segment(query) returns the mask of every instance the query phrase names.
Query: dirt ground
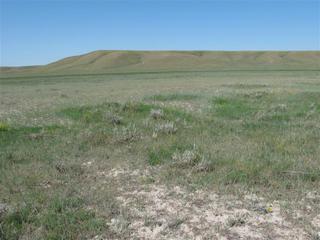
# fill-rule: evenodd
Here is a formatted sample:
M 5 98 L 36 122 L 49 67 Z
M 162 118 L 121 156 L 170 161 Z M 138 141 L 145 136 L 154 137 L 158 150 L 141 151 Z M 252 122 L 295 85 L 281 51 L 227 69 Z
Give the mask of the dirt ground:
M 127 210 L 126 215 L 113 218 L 108 224 L 110 228 L 121 236 L 121 232 L 131 239 L 228 239 L 285 239 L 289 240 L 298 239 L 309 239 L 314 240 L 319 239 L 320 231 L 320 214 L 314 211 L 314 204 L 318 204 L 320 200 L 320 194 L 316 192 L 308 192 L 305 198 L 300 200 L 298 205 L 302 208 L 287 210 L 291 202 L 281 201 L 269 202 L 263 198 L 251 193 L 247 193 L 240 196 L 220 194 L 212 191 L 200 190 L 194 191 L 177 186 L 167 186 L 156 182 L 144 185 L 139 184 L 139 179 L 151 177 L 155 169 L 149 168 L 143 171 L 139 170 L 131 171 L 119 168 L 115 168 L 110 171 L 98 171 L 97 174 L 100 184 L 111 182 L 120 184 L 117 200 L 123 208 Z M 94 239 L 111 239 L 98 234 Z M 85 164 L 90 168 L 91 164 Z

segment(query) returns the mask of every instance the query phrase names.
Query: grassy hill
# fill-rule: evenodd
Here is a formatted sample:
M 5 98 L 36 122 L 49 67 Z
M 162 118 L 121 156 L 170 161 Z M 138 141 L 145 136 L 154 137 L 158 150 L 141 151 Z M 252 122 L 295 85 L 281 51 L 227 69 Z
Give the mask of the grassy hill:
M 1 76 L 26 75 L 26 74 L 35 75 L 39 75 L 48 74 L 52 75 L 69 74 L 88 74 L 134 72 L 182 71 L 204 71 L 227 70 L 314 70 L 320 69 L 320 51 L 292 51 L 288 52 L 272 51 L 247 51 L 237 52 L 215 51 L 104 51 L 100 50 L 81 55 L 69 57 L 43 66 L 19 67 L 1 67 Z

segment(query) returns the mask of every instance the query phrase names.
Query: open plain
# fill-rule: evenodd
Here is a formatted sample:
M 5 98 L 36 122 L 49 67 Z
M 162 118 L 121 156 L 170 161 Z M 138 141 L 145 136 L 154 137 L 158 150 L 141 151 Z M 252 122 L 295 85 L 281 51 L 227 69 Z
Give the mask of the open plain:
M 88 54 L 69 58 L 44 66 L 17 68 L 1 68 L 0 92 L 0 239 L 289 239 L 320 240 L 320 52 L 148 52 L 98 51 Z

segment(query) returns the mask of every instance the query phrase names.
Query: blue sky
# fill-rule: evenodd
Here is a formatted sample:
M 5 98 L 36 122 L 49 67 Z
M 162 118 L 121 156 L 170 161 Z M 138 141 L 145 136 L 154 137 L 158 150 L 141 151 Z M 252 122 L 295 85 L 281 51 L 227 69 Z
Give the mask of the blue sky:
M 93 0 L 89 1 L 61 0 L 1 0 L 1 25 L 0 36 L 1 40 L 0 65 L 9 66 L 45 64 L 67 56 L 75 55 L 101 49 L 152 50 L 320 50 L 320 2 L 308 0 L 280 0 L 276 1 L 266 0 L 219 0 L 206 1 L 192 0 L 133 0 L 127 1 Z

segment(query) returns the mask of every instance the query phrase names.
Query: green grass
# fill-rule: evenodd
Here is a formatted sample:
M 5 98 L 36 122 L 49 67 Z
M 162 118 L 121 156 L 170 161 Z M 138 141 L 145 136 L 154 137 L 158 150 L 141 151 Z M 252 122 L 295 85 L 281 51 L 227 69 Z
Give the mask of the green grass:
M 9 126 L 7 124 L 3 123 L 0 122 L 0 130 L 1 132 L 8 131 L 9 130 Z
M 73 77 L 68 76 L 40 78 L 3 79 L 0 95 L 1 104 L 0 135 L 0 202 L 10 205 L 11 210 L 0 217 L 2 239 L 89 239 L 101 233 L 109 237 L 120 238 L 122 233 L 116 232 L 107 225 L 112 218 L 123 217 L 125 210 L 120 208 L 115 199 L 123 186 L 129 185 L 133 191 L 138 184 L 166 184 L 179 185 L 197 189 L 211 189 L 234 193 L 241 189 L 271 197 L 292 198 L 298 199 L 308 191 L 318 190 L 320 186 L 319 149 L 320 133 L 320 89 L 300 82 L 317 84 L 318 72 L 272 72 L 168 73 L 85 76 Z M 145 170 L 151 168 L 153 174 L 146 182 L 132 181 L 129 174 L 119 181 L 104 176 L 111 170 L 116 168 Z M 158 126 L 172 122 L 177 130 L 171 133 L 155 134 Z M 163 117 L 155 119 L 150 116 L 151 109 L 162 109 Z M 193 151 L 196 156 L 188 160 L 187 153 Z M 118 123 L 112 122 L 114 118 L 122 119 Z M 185 109 L 185 103 L 192 107 Z M 178 161 L 173 157 L 178 154 Z
M 319 119 L 318 103 L 319 94 L 289 94 L 276 97 L 253 100 L 247 99 L 245 95 L 213 98 L 213 105 L 208 114 L 203 116 L 202 121 L 191 122 L 190 129 L 178 133 L 175 137 L 184 142 L 190 138 L 189 144 L 196 143 L 203 149 L 211 170 L 208 174 L 193 174 L 202 184 L 206 185 L 218 182 L 222 184 L 244 184 L 248 186 L 258 186 L 278 188 L 285 188 L 288 184 L 293 185 L 308 184 L 312 185 L 319 181 L 320 174 L 317 157 L 313 154 L 318 153 L 319 129 L 311 127 Z M 159 152 L 152 150 L 149 154 L 149 164 L 168 164 L 173 151 L 168 147 L 159 147 Z M 301 158 L 314 160 L 312 167 L 301 163 Z M 182 174 L 181 169 L 174 169 L 170 164 L 169 171 L 177 171 Z M 309 121 L 310 127 L 303 128 L 305 121 Z M 299 132 L 299 137 L 291 134 Z M 286 103 L 283 108 L 282 102 Z M 292 176 L 290 173 L 297 173 Z
M 40 239 L 75 239 L 79 237 L 81 233 L 86 232 L 89 236 L 98 233 L 104 229 L 105 225 L 101 219 L 96 218 L 95 213 L 84 209 L 84 205 L 83 200 L 76 197 L 69 196 L 68 198 L 55 197 L 51 199 L 49 203 L 46 203 L 46 206 L 35 206 L 34 203 L 27 203 L 4 217 L 1 221 L 1 230 L 3 235 L 3 239 L 19 239 L 25 232 L 38 229 L 41 227 L 41 232 L 39 232 L 39 236 L 34 236 Z
M 162 101 L 183 101 L 194 100 L 199 99 L 199 96 L 195 94 L 189 94 L 179 93 L 175 93 L 173 94 L 169 94 L 163 95 L 165 94 L 159 94 L 152 96 L 145 97 L 145 100 Z
M 148 163 L 153 166 L 161 164 L 170 163 L 171 160 L 172 162 L 172 157 L 175 151 L 184 151 L 190 149 L 192 149 L 192 145 L 184 144 L 180 142 L 176 142 L 176 139 L 172 140 L 169 143 L 169 147 L 168 144 L 164 145 L 162 145 L 158 146 L 156 142 L 154 147 L 148 150 Z
M 213 99 L 213 103 L 212 106 L 213 110 L 213 114 L 219 117 L 231 119 L 240 119 L 246 117 L 254 112 L 253 106 L 247 101 L 243 99 L 239 98 L 227 98 L 220 97 Z

